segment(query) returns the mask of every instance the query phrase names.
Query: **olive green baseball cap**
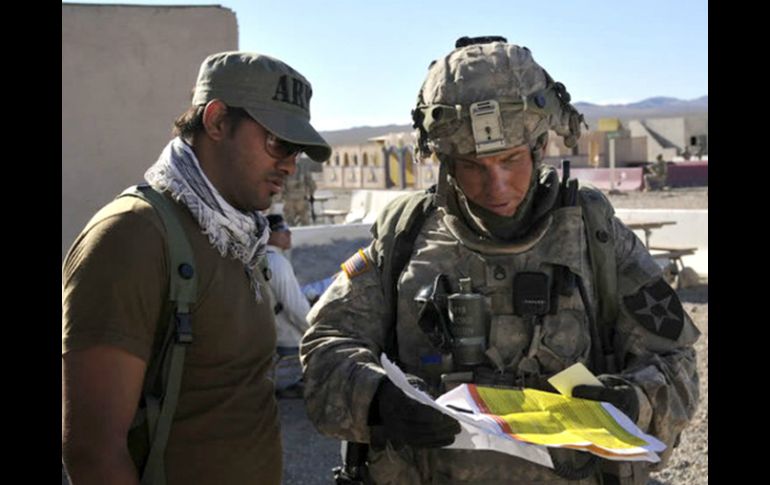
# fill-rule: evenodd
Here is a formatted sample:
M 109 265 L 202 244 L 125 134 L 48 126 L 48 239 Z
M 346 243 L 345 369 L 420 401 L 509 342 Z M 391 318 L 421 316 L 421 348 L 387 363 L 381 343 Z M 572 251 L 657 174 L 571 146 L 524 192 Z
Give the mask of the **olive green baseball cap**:
M 193 106 L 204 105 L 214 99 L 219 99 L 229 106 L 242 108 L 256 121 L 276 136 L 289 142 L 302 146 L 302 150 L 314 161 L 321 162 L 328 160 L 331 154 L 331 147 L 311 125 L 309 106 L 312 93 L 311 85 L 304 76 L 280 60 L 262 54 L 250 52 L 231 51 L 210 55 L 201 64 L 193 96 Z

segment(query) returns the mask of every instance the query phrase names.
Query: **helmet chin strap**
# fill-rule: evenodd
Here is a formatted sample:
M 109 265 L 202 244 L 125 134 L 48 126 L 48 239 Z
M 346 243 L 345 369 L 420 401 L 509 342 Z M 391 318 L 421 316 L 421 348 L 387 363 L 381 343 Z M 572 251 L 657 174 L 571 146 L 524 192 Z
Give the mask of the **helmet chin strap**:
M 452 178 L 448 180 L 447 196 L 454 198 L 446 200 L 450 203 L 447 207 L 449 213 L 459 217 L 475 233 L 498 241 L 510 241 L 522 237 L 529 226 L 528 221 L 537 188 L 537 182 L 538 176 L 537 171 L 533 170 L 527 193 L 514 214 L 510 216 L 500 216 L 477 205 L 467 197 L 460 187 L 456 179 Z
M 531 157 L 533 161 L 533 168 L 537 168 L 542 162 L 544 158 L 545 150 L 544 150 L 548 140 L 548 133 L 546 132 L 538 137 L 534 145 L 530 150 Z
M 449 166 L 452 162 L 447 158 L 440 154 L 436 154 L 437 158 L 439 158 L 439 171 L 437 179 L 437 184 L 435 196 L 435 202 L 438 207 L 447 207 L 447 194 L 449 193 L 450 187 L 449 176 L 451 171 Z

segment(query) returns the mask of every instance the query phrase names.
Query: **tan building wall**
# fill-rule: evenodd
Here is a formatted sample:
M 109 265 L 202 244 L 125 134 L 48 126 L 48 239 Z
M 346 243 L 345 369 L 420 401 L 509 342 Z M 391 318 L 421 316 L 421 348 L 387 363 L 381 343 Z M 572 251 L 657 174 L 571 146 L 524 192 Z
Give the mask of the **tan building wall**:
M 77 235 L 96 210 L 129 185 L 142 182 L 144 172 L 157 158 L 162 149 L 170 139 L 173 120 L 188 107 L 200 63 L 210 53 L 238 49 L 238 28 L 234 12 L 223 7 L 125 6 L 62 4 L 62 258 Z
M 426 189 L 438 183 L 438 179 L 440 164 L 437 160 L 432 157 L 428 158 L 425 158 L 415 165 L 417 174 L 415 186 L 416 189 Z
M 648 144 L 648 160 L 653 161 L 658 154 L 663 155 L 664 160 L 670 160 L 675 156 L 682 155 L 685 150 L 694 155 L 699 154 L 704 155 L 708 154 L 708 114 L 681 117 L 665 118 L 651 118 L 634 122 L 633 127 L 636 136 L 644 134 L 655 140 Z
M 384 174 L 381 148 L 376 144 L 371 142 L 366 144 L 348 145 L 333 145 L 331 156 L 323 165 L 323 184 L 319 188 L 384 188 Z
M 576 148 L 568 148 L 563 144 L 563 139 L 554 132 L 550 132 L 544 162 L 559 167 L 562 159 L 569 159 L 573 168 L 607 168 L 609 164 L 609 140 L 606 132 L 595 130 L 582 133 Z M 647 161 L 647 136 L 633 136 L 629 130 L 621 129 L 621 135 L 615 139 L 615 160 L 618 167 Z M 609 119 L 604 127 L 623 127 L 619 123 L 613 124 L 609 123 L 615 119 Z
M 360 144 L 338 145 L 332 146 L 332 153 L 329 159 L 323 165 L 323 175 L 321 188 L 336 188 L 357 189 L 361 188 L 376 189 L 385 189 L 391 187 L 401 188 L 401 157 L 404 161 L 406 187 L 415 187 L 418 182 L 412 154 L 414 143 L 413 135 L 410 131 L 402 133 L 394 133 L 372 138 L 366 143 Z
M 586 168 L 590 166 L 589 159 L 589 154 L 592 146 L 590 140 L 595 139 L 594 145 L 597 150 L 601 150 L 604 142 L 604 135 L 599 132 L 583 132 L 576 147 L 569 148 L 563 143 L 563 138 L 551 130 L 549 133 L 548 142 L 543 162 L 557 167 L 561 167 L 561 160 L 565 159 L 570 160 L 572 168 Z

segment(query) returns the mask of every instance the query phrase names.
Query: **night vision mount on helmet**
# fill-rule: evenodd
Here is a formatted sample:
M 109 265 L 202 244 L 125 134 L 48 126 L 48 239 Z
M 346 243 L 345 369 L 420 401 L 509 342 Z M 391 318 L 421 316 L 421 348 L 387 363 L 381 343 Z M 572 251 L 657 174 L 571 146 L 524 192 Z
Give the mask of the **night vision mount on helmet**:
M 428 74 L 418 95 L 416 107 L 412 112 L 413 126 L 418 132 L 417 157 L 429 157 L 432 151 L 441 154 L 468 154 L 485 155 L 526 144 L 533 150 L 544 146 L 549 128 L 562 136 L 567 147 L 574 147 L 580 135 L 580 124 L 587 126 L 583 116 L 570 103 L 571 97 L 562 83 L 554 81 L 548 73 L 534 61 L 528 48 L 510 44 L 501 36 L 458 38 L 455 49 L 442 59 L 431 63 Z

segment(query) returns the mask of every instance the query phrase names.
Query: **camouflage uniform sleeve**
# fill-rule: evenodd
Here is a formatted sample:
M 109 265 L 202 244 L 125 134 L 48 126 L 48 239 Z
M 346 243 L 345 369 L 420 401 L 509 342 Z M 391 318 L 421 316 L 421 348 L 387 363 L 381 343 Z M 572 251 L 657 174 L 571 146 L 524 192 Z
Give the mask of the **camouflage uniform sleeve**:
M 309 329 L 305 334 L 301 343 L 300 352 L 304 376 L 306 409 L 311 420 L 320 432 L 336 438 L 359 442 L 369 442 L 369 431 L 367 420 L 371 401 L 384 374 L 379 357 L 383 349 L 386 334 L 385 321 L 385 301 L 382 289 L 379 269 L 370 261 L 376 261 L 372 244 L 364 252 L 369 262 L 366 270 L 352 277 L 340 272 L 332 284 L 313 307 L 308 315 Z
M 664 466 L 679 435 L 694 415 L 699 396 L 696 356 L 693 346 L 700 334 L 689 316 L 684 310 L 675 291 L 663 280 L 661 270 L 637 236 L 615 217 L 613 223 L 616 244 L 615 251 L 618 264 L 619 312 L 615 338 L 615 349 L 622 379 L 634 385 L 640 400 L 640 412 L 637 424 L 664 442 L 668 446 L 656 468 Z
M 307 175 L 306 180 L 306 184 L 307 196 L 313 196 L 316 190 L 317 190 L 317 186 L 310 172 L 308 172 Z

